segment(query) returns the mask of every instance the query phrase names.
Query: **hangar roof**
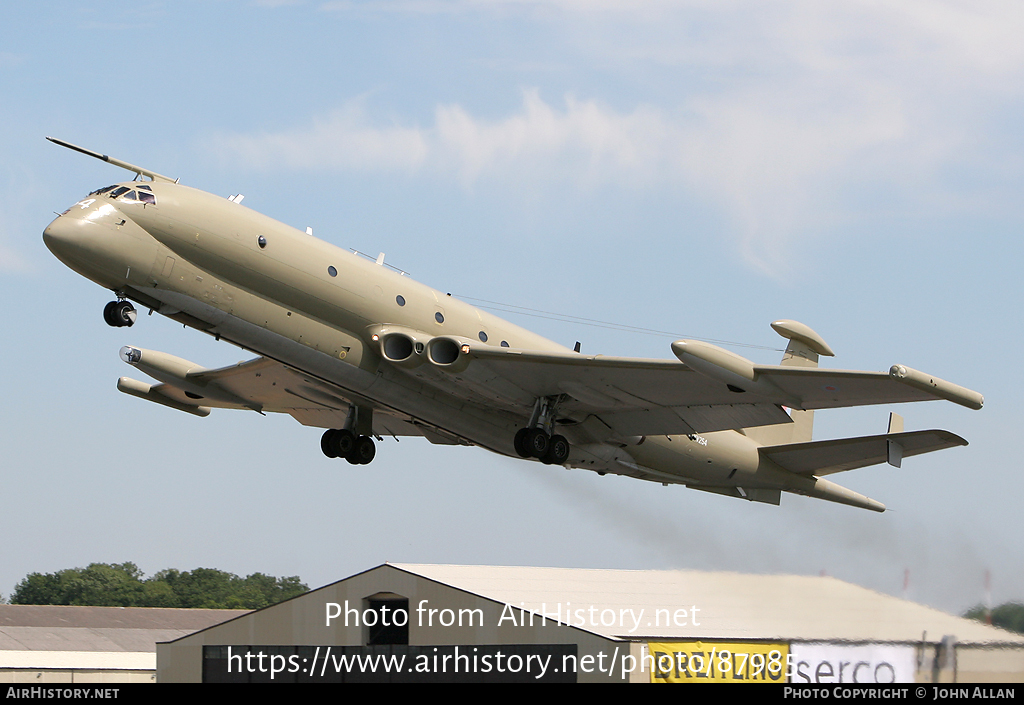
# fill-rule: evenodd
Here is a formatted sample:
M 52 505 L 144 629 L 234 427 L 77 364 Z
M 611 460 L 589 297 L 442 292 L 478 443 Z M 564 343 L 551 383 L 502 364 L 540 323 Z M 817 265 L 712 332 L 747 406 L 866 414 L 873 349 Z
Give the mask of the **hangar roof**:
M 57 668 L 74 667 L 151 669 L 155 668 L 155 642 L 175 639 L 243 614 L 248 610 L 215 610 L 33 605 L 0 605 L 0 668 Z
M 618 639 L 770 639 L 804 641 L 901 642 L 939 641 L 944 635 L 954 635 L 959 643 L 1024 645 L 1024 637 L 829 577 L 742 574 L 729 572 L 604 570 L 532 567 L 389 564 L 393 567 L 500 602 L 551 616 L 561 604 L 564 622 L 577 626 L 579 617 L 586 621 L 585 630 Z M 611 609 L 617 616 L 613 626 L 600 625 L 602 610 Z M 630 633 L 635 622 L 628 612 L 620 622 L 621 610 L 631 610 L 640 618 L 640 626 Z M 682 625 L 665 625 L 683 609 Z M 573 610 L 572 622 L 568 620 L 567 610 Z
M 48 627 L 106 629 L 165 629 L 195 631 L 246 613 L 248 610 L 103 607 L 91 606 L 37 605 L 0 605 L 0 630 L 10 627 Z

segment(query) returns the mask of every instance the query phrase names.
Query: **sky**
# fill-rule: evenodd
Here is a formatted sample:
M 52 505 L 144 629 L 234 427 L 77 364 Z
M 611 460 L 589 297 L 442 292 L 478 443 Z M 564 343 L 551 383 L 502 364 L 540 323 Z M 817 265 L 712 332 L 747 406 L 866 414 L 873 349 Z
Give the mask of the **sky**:
M 11 5 L 0 33 L 0 365 L 2 487 L 0 593 L 7 597 L 25 575 L 102 562 L 134 562 L 149 575 L 166 567 L 299 576 L 313 588 L 387 561 L 402 562 L 826 574 L 958 614 L 983 600 L 986 570 L 994 603 L 1024 599 L 1024 524 L 1020 443 L 1024 378 L 1020 370 L 1024 200 L 1024 7 L 1012 1 L 803 2 L 559 0 L 185 1 L 121 5 L 80 2 Z M 889 506 L 883 515 L 785 493 L 778 507 L 624 478 L 558 468 L 412 439 L 381 442 L 373 465 L 354 467 L 321 456 L 318 432 L 288 418 L 219 410 L 203 420 L 118 393 L 114 383 L 128 371 L 116 353 L 125 344 L 168 352 L 212 368 L 250 355 L 154 314 L 129 329 L 109 329 L 100 314 L 111 294 L 63 266 L 44 247 L 40 234 L 53 216 L 98 187 L 126 179 L 125 172 L 44 141 L 49 134 L 226 196 L 242 192 L 245 205 L 338 245 L 377 255 L 429 285 L 462 298 L 670 332 L 661 336 L 510 313 L 508 319 L 583 352 L 669 359 L 672 339 L 698 336 L 758 347 L 729 348 L 761 364 L 776 364 L 784 344 L 768 324 L 783 317 L 811 325 L 838 354 L 826 366 L 877 371 L 901 363 L 982 392 L 987 404 L 976 412 L 945 402 L 818 412 L 815 439 L 882 433 L 890 410 L 905 416 L 907 430 L 945 428 L 966 438 L 971 445 L 830 478 Z

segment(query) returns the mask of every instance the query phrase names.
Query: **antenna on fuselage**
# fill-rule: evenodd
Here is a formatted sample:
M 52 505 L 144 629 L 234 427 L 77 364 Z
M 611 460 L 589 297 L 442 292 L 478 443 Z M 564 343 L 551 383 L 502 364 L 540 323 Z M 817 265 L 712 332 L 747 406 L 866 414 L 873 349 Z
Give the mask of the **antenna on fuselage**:
M 92 151 L 59 139 L 47 136 L 46 139 L 56 144 L 109 163 L 115 166 L 120 167 L 133 172 L 139 177 L 144 176 L 154 181 L 164 181 L 176 184 L 178 180 L 166 176 L 100 153 Z

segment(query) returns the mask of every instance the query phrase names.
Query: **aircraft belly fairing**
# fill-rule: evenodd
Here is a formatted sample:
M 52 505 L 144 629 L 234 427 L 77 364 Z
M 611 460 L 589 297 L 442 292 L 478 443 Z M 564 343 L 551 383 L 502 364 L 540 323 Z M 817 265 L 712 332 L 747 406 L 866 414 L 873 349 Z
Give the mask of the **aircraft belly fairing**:
M 176 320 L 257 353 L 257 359 L 212 371 L 163 353 L 126 346 L 121 357 L 162 383 L 153 385 L 122 377 L 120 391 L 202 417 L 216 407 L 287 413 L 304 425 L 328 429 L 320 440 L 323 453 L 359 464 L 375 459 L 374 439 L 414 434 L 445 445 L 478 445 L 502 454 L 687 487 L 777 505 L 782 490 L 882 512 L 885 506 L 819 477 L 884 461 L 899 466 L 903 458 L 967 443 L 948 431 L 921 431 L 811 442 L 812 409 L 944 399 L 977 410 L 984 404 L 980 394 L 900 364 L 886 373 L 819 369 L 817 358 L 834 354 L 818 333 L 795 321 L 776 321 L 771 326 L 790 343 L 780 365 L 761 365 L 706 342 L 683 340 L 672 343 L 673 361 L 582 355 L 383 267 L 383 255 L 374 263 L 241 206 L 241 196 L 225 200 L 116 159 L 52 140 L 150 179 L 100 188 L 59 216 L 44 232 L 45 244 L 69 267 L 118 294 L 103 312 L 108 325 L 129 326 L 136 322 L 132 299 Z

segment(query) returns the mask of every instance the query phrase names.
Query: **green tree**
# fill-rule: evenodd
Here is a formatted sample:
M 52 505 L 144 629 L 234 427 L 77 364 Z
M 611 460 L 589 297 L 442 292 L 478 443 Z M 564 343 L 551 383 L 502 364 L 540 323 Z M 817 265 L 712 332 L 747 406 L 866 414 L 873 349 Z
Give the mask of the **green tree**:
M 160 571 L 147 580 L 136 564 L 127 562 L 122 564 L 91 564 L 85 568 L 66 569 L 52 574 L 31 573 L 17 585 L 11 599 L 12 604 L 33 604 L 156 607 L 259 609 L 306 592 L 309 588 L 295 576 L 280 579 L 256 572 L 243 579 L 231 573 L 209 568 L 198 568 L 190 572 L 170 569 Z
M 142 581 L 143 573 L 132 563 L 110 565 L 106 564 L 91 564 L 65 583 L 66 604 L 75 605 L 118 606 L 124 607 L 141 605 L 144 589 Z
M 177 596 L 166 582 L 160 581 L 153 579 L 148 579 L 143 584 L 143 591 L 142 604 L 148 607 L 165 607 L 172 608 L 181 607 Z
M 1014 632 L 1024 634 L 1024 603 L 1014 601 L 1006 603 L 994 608 L 991 613 L 991 621 L 992 625 Z M 964 616 L 971 619 L 986 622 L 986 610 L 984 606 L 979 605 L 967 611 Z
M 49 604 L 53 605 L 66 604 L 63 600 L 63 594 L 59 574 L 30 573 L 20 582 L 16 586 L 11 598 L 11 604 Z
M 142 573 L 135 564 L 129 562 L 121 564 L 91 564 L 85 568 L 67 569 L 50 574 L 32 573 L 17 585 L 11 599 L 13 604 L 47 604 L 113 606 L 137 606 L 143 590 Z
M 255 572 L 244 579 L 240 588 L 236 594 L 239 599 L 240 606 L 251 609 L 257 609 L 277 603 L 308 591 L 307 587 L 299 581 L 298 575 L 281 579 Z
M 238 580 L 237 576 L 220 570 L 204 568 L 198 568 L 190 572 L 181 572 L 174 570 L 165 571 L 156 575 L 167 583 L 176 596 L 181 607 L 194 608 L 225 609 L 234 607 L 230 599 L 233 595 L 232 579 Z

